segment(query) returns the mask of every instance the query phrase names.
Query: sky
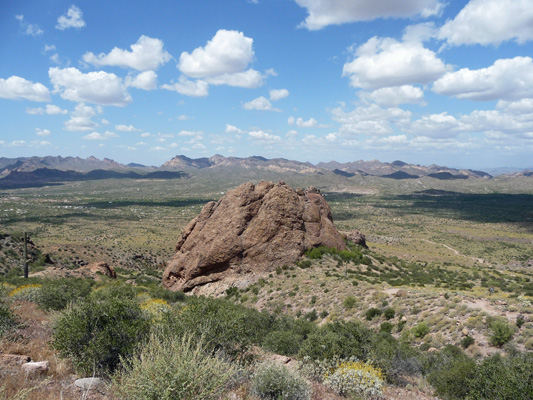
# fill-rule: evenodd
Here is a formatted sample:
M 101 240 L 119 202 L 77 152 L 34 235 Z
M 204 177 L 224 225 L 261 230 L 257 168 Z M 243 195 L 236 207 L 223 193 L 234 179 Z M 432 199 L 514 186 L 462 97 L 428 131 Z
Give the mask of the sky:
M 179 154 L 194 158 L 219 155 L 245 157 L 254 155 L 314 162 L 370 160 L 399 161 L 422 165 L 437 164 L 460 168 L 533 167 L 533 0 L 192 0 L 124 1 L 0 0 L 0 157 L 44 156 L 51 155 L 110 158 L 118 162 L 159 165 Z

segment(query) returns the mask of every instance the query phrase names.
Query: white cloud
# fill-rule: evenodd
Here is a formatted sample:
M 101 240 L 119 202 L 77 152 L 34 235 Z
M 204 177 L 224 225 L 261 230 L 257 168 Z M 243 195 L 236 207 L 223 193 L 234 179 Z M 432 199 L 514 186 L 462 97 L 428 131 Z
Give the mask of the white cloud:
M 289 119 L 287 120 L 288 124 L 292 126 L 295 122 L 295 117 L 291 116 L 287 118 Z
M 201 143 L 197 143 L 192 146 L 193 149 L 202 149 L 200 150 L 206 149 L 206 146 Z
M 414 121 L 408 126 L 407 130 L 420 136 L 445 138 L 455 137 L 460 131 L 466 129 L 465 125 L 458 120 L 453 116 L 443 112 L 444 113 L 425 115 L 419 119 Z
M 279 136 L 268 133 L 261 130 L 256 130 L 258 131 L 254 131 L 248 132 L 248 134 L 251 138 L 263 141 L 280 141 L 281 139 Z
M 191 54 L 184 52 L 181 54 L 178 68 L 185 74 L 191 77 L 198 78 L 212 77 L 227 74 L 231 74 L 243 71 L 253 59 L 254 53 L 252 47 L 253 39 L 244 36 L 242 32 L 220 29 L 212 39 L 208 41 L 205 47 L 196 48 Z
M 51 115 L 66 114 L 69 112 L 66 110 L 64 110 L 59 107 L 55 105 L 46 105 L 46 109 L 40 108 L 27 108 L 26 111 L 27 114 L 38 114 L 42 115 L 46 113 L 46 114 Z
M 48 141 L 40 140 L 33 140 L 35 141 L 31 141 L 30 144 L 31 147 L 39 147 L 50 146 L 52 143 Z
M 66 114 L 69 112 L 66 110 L 64 110 L 59 107 L 60 106 L 52 105 L 46 105 L 46 114 L 51 115 Z
M 45 53 L 49 51 L 54 51 L 56 50 L 56 46 L 54 45 L 47 45 L 45 44 L 43 51 L 43 53 Z
M 297 136 L 298 134 L 299 133 L 295 130 L 289 130 L 286 134 L 285 136 L 289 138 L 292 138 Z
M 149 134 L 151 133 L 145 132 L 141 134 L 140 137 L 150 137 L 153 135 Z
M 400 42 L 394 39 L 373 37 L 356 50 L 354 60 L 344 65 L 343 70 L 343 76 L 349 76 L 352 87 L 367 89 L 376 89 L 387 87 L 414 84 L 428 84 L 441 76 L 452 67 L 447 66 L 438 58 L 434 52 L 423 47 L 421 43 L 416 41 Z
M 134 87 L 139 89 L 148 90 L 153 90 L 157 88 L 157 74 L 153 71 L 145 71 L 140 73 L 134 77 L 128 75 L 125 79 L 125 87 Z
M 40 83 L 34 83 L 18 76 L 12 76 L 7 79 L 0 79 L 0 98 L 19 100 L 24 99 L 39 102 L 45 102 L 50 101 L 50 90 Z
M 183 95 L 195 97 L 204 97 L 208 95 L 208 84 L 204 81 L 200 80 L 192 81 L 188 79 L 184 76 L 181 76 L 177 83 L 167 84 L 162 85 L 161 88 L 169 90 L 175 91 Z
M 260 97 L 259 97 L 248 102 L 243 104 L 243 108 L 247 110 L 252 110 L 273 111 L 280 111 L 277 109 L 272 107 L 272 105 L 270 101 L 261 95 Z
M 99 126 L 97 123 L 92 120 L 92 118 L 102 113 L 102 109 L 99 107 L 94 107 L 88 106 L 83 103 L 79 103 L 81 104 L 77 104 L 68 121 L 64 122 L 65 128 L 63 129 L 70 131 L 88 131 L 93 130 Z
M 296 121 L 296 125 L 299 127 L 306 128 L 310 128 L 317 127 L 318 123 L 319 122 L 315 119 L 311 117 L 310 119 L 306 121 L 301 118 L 297 118 Z
M 477 70 L 472 70 L 465 68 L 455 72 L 449 72 L 435 82 L 432 89 L 435 93 L 456 97 L 462 99 L 468 99 L 476 101 L 505 100 L 517 100 L 523 98 L 533 97 L 533 59 L 530 57 L 516 57 L 512 59 L 499 59 L 490 67 Z
M 242 130 L 235 126 L 228 124 L 226 124 L 225 133 L 240 134 L 244 133 L 243 132 Z
M 453 20 L 449 20 L 440 28 L 439 37 L 446 40 L 450 45 L 477 44 L 485 45 L 496 44 L 513 39 L 520 44 L 533 39 L 533 7 L 530 0 L 471 0 L 459 13 Z
M 152 70 L 156 70 L 159 66 L 164 64 L 173 57 L 167 51 L 163 49 L 164 43 L 159 39 L 142 35 L 135 44 L 130 46 L 131 51 L 121 49 L 114 47 L 109 54 L 102 53 L 98 55 L 88 52 L 83 55 L 83 60 L 88 63 L 98 66 L 116 66 L 126 68 L 131 68 L 142 71 Z
M 104 105 L 124 106 L 131 103 L 132 99 L 119 77 L 112 73 L 108 73 L 103 71 L 84 73 L 75 68 L 60 68 L 54 67 L 49 69 L 50 80 L 54 86 L 54 91 L 61 93 L 61 97 L 67 100 L 78 102 L 89 102 Z
M 311 30 L 318 30 L 327 26 L 360 21 L 370 21 L 379 18 L 406 18 L 418 16 L 425 18 L 434 15 L 439 15 L 445 4 L 437 0 L 404 0 L 391 2 L 390 0 L 376 0 L 372 1 L 364 0 L 295 0 L 298 5 L 307 9 L 308 15 L 305 21 L 299 25 Z
M 46 129 L 35 128 L 35 132 L 37 136 L 41 136 L 44 137 L 49 136 L 51 134 L 50 130 Z
M 257 71 L 253 69 L 248 70 L 243 72 L 239 72 L 231 74 L 225 74 L 213 77 L 209 77 L 205 78 L 205 81 L 210 84 L 217 85 L 226 85 L 235 87 L 250 88 L 256 88 L 262 86 L 264 82 L 264 76 Z
M 19 24 L 24 33 L 24 34 L 36 37 L 37 36 L 42 35 L 44 32 L 38 25 L 29 23 L 25 20 L 23 15 L 16 15 L 15 17 L 19 22 Z
M 498 101 L 496 106 L 497 108 L 505 110 L 506 113 L 513 114 L 533 114 L 533 98 L 525 98 L 527 99 L 522 99 L 518 101 L 511 102 L 503 100 Z
M 138 142 L 134 144 L 136 145 L 134 146 L 146 146 L 149 144 L 145 142 Z
M 271 102 L 272 101 L 276 101 L 280 100 L 289 96 L 289 91 L 286 89 L 271 89 L 269 93 Z
M 139 131 L 141 130 L 136 128 L 132 125 L 128 125 L 120 124 L 119 125 L 115 125 L 115 129 L 118 131 L 123 132 L 134 132 Z
M 103 134 L 102 134 L 98 132 L 93 132 L 84 136 L 83 135 L 83 139 L 88 140 L 108 140 L 106 139 L 118 137 L 120 136 L 110 131 L 107 131 Z
M 81 9 L 74 5 L 72 5 L 67 11 L 66 15 L 62 15 L 58 18 L 56 28 L 60 30 L 64 30 L 70 28 L 76 28 L 78 29 L 83 27 L 86 25 L 83 19 L 83 15 Z
M 187 120 L 192 119 L 192 117 L 184 114 L 182 114 L 177 117 L 178 120 L 183 121 Z
M 366 107 L 356 107 L 354 110 L 347 112 L 342 108 L 338 107 L 331 110 L 333 120 L 342 124 L 338 132 L 349 135 L 379 135 L 392 134 L 394 130 L 393 124 L 398 124 L 402 125 L 410 123 L 411 112 L 398 108 L 382 108 L 375 104 L 372 104 Z
M 394 107 L 406 103 L 419 104 L 423 103 L 424 97 L 424 93 L 422 89 L 409 85 L 401 85 L 403 86 L 387 87 L 378 89 L 368 94 L 368 97 L 381 106 L 388 107 Z

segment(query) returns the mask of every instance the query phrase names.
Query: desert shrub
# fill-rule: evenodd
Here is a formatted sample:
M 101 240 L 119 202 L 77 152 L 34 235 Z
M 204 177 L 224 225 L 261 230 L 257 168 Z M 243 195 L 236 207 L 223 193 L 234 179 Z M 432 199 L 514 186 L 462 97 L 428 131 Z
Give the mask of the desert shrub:
M 346 322 L 337 321 L 325 325 L 312 332 L 301 345 L 299 354 L 302 358 L 306 356 L 313 360 L 331 359 L 335 357 L 347 358 L 353 356 L 359 359 L 366 360 L 370 350 L 372 340 L 374 333 L 369 329 L 358 323 L 352 321 Z
M 313 310 L 304 314 L 304 319 L 308 320 L 308 321 L 312 322 L 318 319 L 318 315 L 315 309 L 313 309 Z
M 487 399 L 496 400 L 533 399 L 533 355 L 530 353 L 513 356 L 502 357 L 498 354 L 488 357 L 478 364 L 474 376 L 471 380 L 469 386 L 469 394 L 468 399 L 475 400 L 482 400 Z
M 300 345 L 302 338 L 296 335 L 290 331 L 272 331 L 266 335 L 263 341 L 263 347 L 268 350 L 278 354 L 287 355 L 294 355 L 298 353 Z
M 87 299 L 68 306 L 59 316 L 55 322 L 52 344 L 62 357 L 69 357 L 78 371 L 85 374 L 91 374 L 96 373 L 105 375 L 112 372 L 118 367 L 121 357 L 127 357 L 131 355 L 135 346 L 146 338 L 150 328 L 149 319 L 140 307 L 137 301 L 123 298 L 116 298 L 99 301 Z
M 77 300 L 81 298 L 86 298 L 90 293 L 94 281 L 88 279 L 78 278 L 69 278 L 67 279 L 61 279 L 45 281 L 41 287 L 39 295 L 36 300 L 38 305 L 45 310 L 54 310 L 58 311 L 64 309 L 69 302 Z
M 381 370 L 361 361 L 355 362 L 343 362 L 332 372 L 327 374 L 324 380 L 324 385 L 331 389 L 341 396 L 347 396 L 351 397 L 360 396 L 368 397 L 373 396 L 381 396 L 384 382 L 383 374 Z
M 347 309 L 352 309 L 356 304 L 357 299 L 353 296 L 349 296 L 345 298 L 343 302 L 343 306 Z
M 177 312 L 170 312 L 163 319 L 161 323 L 170 332 L 175 335 L 183 335 L 188 333 L 196 337 L 204 337 L 206 341 L 204 345 L 217 351 L 221 350 L 232 358 L 238 358 L 244 355 L 249 349 L 251 345 L 260 344 L 271 328 L 273 317 L 266 312 L 260 312 L 232 302 L 227 300 L 202 297 L 192 297 L 187 299 L 186 305 Z
M 275 400 L 309 400 L 311 397 L 311 388 L 307 381 L 296 371 L 291 371 L 282 365 L 270 362 L 265 362 L 258 365 L 252 379 L 251 387 L 252 393 L 262 399 Z
M 533 337 L 529 337 L 531 338 L 527 339 L 525 343 L 524 344 L 524 345 L 526 349 L 531 351 L 532 349 L 533 351 Z
M 385 322 L 383 322 L 380 326 L 380 332 L 382 332 L 391 333 L 394 326 L 393 324 L 387 321 Z
M 422 338 L 426 336 L 430 331 L 430 329 L 426 322 L 422 322 L 418 324 L 412 329 L 413 335 L 417 338 Z
M 519 329 L 524 325 L 525 321 L 524 317 L 521 315 L 519 315 L 516 320 L 516 325 L 518 328 Z
M 136 297 L 140 290 L 127 283 L 118 281 L 119 282 L 106 282 L 101 286 L 92 291 L 91 296 L 92 299 L 102 301 L 108 300 L 123 299 L 133 299 Z
M 20 286 L 13 290 L 9 293 L 9 297 L 11 301 L 17 301 L 22 300 L 27 301 L 36 302 L 40 294 L 41 289 L 42 285 L 40 284 L 27 284 Z
M 127 400 L 150 400 L 154 399 L 169 400 L 198 400 L 217 399 L 227 388 L 230 382 L 235 378 L 237 371 L 236 366 L 215 355 L 208 353 L 202 344 L 202 340 L 193 340 L 191 336 L 186 335 L 180 338 L 152 334 L 146 344 L 139 347 L 130 360 L 122 360 L 123 368 L 116 373 L 113 379 L 114 387 L 119 398 Z
M 426 368 L 428 368 L 428 373 L 427 378 L 430 383 L 436 390 L 437 394 L 446 399 L 465 399 L 469 393 L 470 389 L 470 381 L 474 378 L 476 365 L 475 361 L 470 358 L 459 348 L 455 346 L 448 345 L 439 354 L 433 354 L 428 357 Z
M 465 349 L 469 347 L 470 345 L 474 344 L 475 340 L 472 336 L 465 336 L 461 341 L 461 346 Z
M 152 321 L 161 321 L 163 317 L 166 313 L 170 313 L 171 309 L 167 301 L 163 299 L 157 299 L 149 298 L 145 300 L 140 304 L 141 309 L 148 313 Z
M 376 317 L 381 315 L 382 311 L 380 309 L 376 308 L 371 308 L 365 312 L 365 319 L 369 321 Z
M 393 308 L 389 307 L 390 308 L 386 308 L 383 313 L 385 318 L 388 320 L 394 318 L 395 314 L 395 310 Z
M 19 324 L 15 315 L 10 308 L 8 304 L 5 304 L 0 298 L 0 338 L 4 337 L 10 333 L 19 326 Z
M 491 331 L 490 342 L 492 345 L 501 347 L 510 340 L 514 333 L 514 330 L 508 323 L 498 320 L 491 322 L 490 327 Z

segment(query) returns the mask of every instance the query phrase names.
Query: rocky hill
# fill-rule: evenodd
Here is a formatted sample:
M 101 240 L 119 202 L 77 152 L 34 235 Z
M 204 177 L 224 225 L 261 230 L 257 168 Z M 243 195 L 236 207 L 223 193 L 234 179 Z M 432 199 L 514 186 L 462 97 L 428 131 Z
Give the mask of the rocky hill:
M 293 190 L 284 183 L 261 182 L 258 184 L 246 183 L 229 192 L 217 202 L 209 202 L 203 208 L 200 214 L 185 227 L 176 246 L 176 253 L 163 274 L 163 285 L 173 290 L 190 291 L 194 289 L 196 293 L 213 293 L 222 292 L 232 285 L 247 285 L 258 278 L 258 274 L 272 271 L 283 265 L 296 262 L 306 250 L 322 245 L 340 250 L 345 248 L 344 240 L 333 224 L 330 207 L 316 188 Z M 221 282 L 215 287 L 211 284 Z

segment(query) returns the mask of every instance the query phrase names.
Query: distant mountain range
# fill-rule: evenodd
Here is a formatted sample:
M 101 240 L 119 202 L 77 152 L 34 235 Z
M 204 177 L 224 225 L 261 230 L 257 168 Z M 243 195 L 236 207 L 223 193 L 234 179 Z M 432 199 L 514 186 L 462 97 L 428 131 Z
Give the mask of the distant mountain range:
M 341 163 L 336 161 L 314 164 L 280 158 L 270 159 L 259 156 L 243 158 L 214 155 L 213 157 L 193 159 L 179 154 L 159 167 L 142 165 L 137 163 L 121 164 L 106 158 L 102 160 L 92 157 L 84 159 L 79 157 L 63 157 L 59 156 L 10 158 L 0 157 L 0 188 L 9 188 L 45 185 L 71 181 L 108 179 L 173 179 L 187 177 L 187 172 L 202 169 L 238 168 L 262 170 L 281 173 L 321 174 L 330 172 L 347 178 L 358 176 L 376 176 L 389 179 L 401 180 L 428 177 L 440 180 L 491 179 L 491 175 L 486 172 L 467 169 L 456 169 L 436 165 L 424 166 L 408 164 L 399 160 L 389 163 L 376 160 Z M 510 178 L 519 177 L 533 177 L 533 171 L 523 171 L 505 175 Z

